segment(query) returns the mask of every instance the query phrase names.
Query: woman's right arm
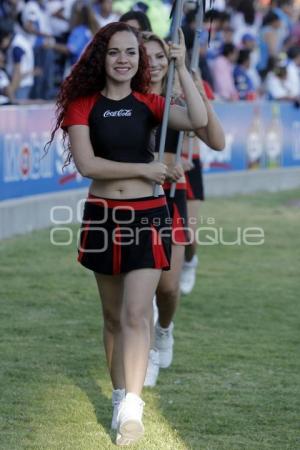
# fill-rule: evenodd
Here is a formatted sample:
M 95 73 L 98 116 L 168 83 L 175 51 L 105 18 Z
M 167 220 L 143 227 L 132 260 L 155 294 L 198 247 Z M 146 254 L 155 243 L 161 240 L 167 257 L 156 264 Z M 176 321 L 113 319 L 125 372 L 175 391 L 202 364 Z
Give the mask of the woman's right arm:
M 147 164 L 141 163 L 126 163 L 113 161 L 95 156 L 90 140 L 89 131 L 89 127 L 85 125 L 74 125 L 67 128 L 71 146 L 71 151 L 75 165 L 80 174 L 85 177 L 97 180 L 112 180 L 138 178 L 144 178 L 159 183 L 163 183 L 166 175 L 166 167 L 164 163 L 155 162 Z

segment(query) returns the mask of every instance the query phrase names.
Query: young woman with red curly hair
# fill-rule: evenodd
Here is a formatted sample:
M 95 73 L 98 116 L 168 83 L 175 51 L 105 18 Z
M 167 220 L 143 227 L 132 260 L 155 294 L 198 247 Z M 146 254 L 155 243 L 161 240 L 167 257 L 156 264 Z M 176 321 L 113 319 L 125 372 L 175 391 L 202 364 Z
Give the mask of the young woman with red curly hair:
M 145 50 L 133 28 L 123 23 L 113 23 L 101 29 L 95 36 L 63 84 L 57 102 L 57 122 L 52 134 L 52 139 L 60 126 L 64 131 L 64 136 L 69 138 L 68 162 L 72 157 L 79 172 L 92 180 L 84 210 L 78 259 L 81 264 L 94 272 L 102 302 L 104 321 L 104 342 L 108 366 L 113 386 L 113 416 L 112 427 L 117 429 L 117 445 L 131 445 L 143 435 L 142 413 L 144 404 L 140 397 L 145 377 L 150 346 L 150 328 L 152 317 L 152 301 L 162 271 L 170 268 L 170 236 L 168 211 L 162 187 L 158 197 L 153 197 L 153 183 L 163 184 L 166 176 L 166 164 L 155 162 L 149 144 L 152 129 L 162 121 L 164 106 L 164 98 L 147 92 L 150 80 L 148 61 Z M 206 125 L 207 117 L 205 107 L 188 73 L 178 64 L 177 68 L 188 105 L 187 109 L 172 105 L 170 110 L 169 127 L 176 129 L 193 129 Z M 169 55 L 177 60 L 178 48 L 174 44 Z

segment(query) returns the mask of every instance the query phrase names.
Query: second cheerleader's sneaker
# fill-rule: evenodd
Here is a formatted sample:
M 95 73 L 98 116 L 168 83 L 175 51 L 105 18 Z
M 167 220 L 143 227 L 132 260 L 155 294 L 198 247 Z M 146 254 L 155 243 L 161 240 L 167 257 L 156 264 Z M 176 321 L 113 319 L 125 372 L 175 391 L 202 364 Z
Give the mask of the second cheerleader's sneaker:
M 125 389 L 114 389 L 112 393 L 112 397 L 113 415 L 111 425 L 111 429 L 114 430 L 118 429 L 117 428 L 117 418 L 121 402 L 125 397 Z
M 171 365 L 173 358 L 173 347 L 174 343 L 173 332 L 174 325 L 172 321 L 168 328 L 162 328 L 157 321 L 155 328 L 155 346 L 159 353 L 159 366 L 162 368 L 167 368 Z
M 187 295 L 191 293 L 194 287 L 196 279 L 196 272 L 198 264 L 198 258 L 195 254 L 191 261 L 187 262 L 188 261 L 185 261 L 182 269 L 180 281 L 180 289 L 182 294 Z
M 144 427 L 142 421 L 142 417 L 143 413 L 144 403 L 141 398 L 137 395 L 132 393 L 127 393 L 125 397 L 122 401 L 120 406 L 118 415 L 117 420 L 117 433 L 116 444 L 119 446 L 126 446 L 134 444 L 137 441 L 144 435 Z
M 144 387 L 154 387 L 156 384 L 159 373 L 159 353 L 157 350 L 151 349 L 149 353 L 148 363 L 146 375 L 144 383 Z

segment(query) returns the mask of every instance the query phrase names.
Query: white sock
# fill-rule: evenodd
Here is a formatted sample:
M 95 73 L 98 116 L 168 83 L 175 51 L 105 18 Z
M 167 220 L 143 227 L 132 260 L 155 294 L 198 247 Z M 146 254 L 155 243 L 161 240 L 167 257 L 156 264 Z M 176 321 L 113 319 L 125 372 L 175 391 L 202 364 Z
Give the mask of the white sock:
M 113 389 L 112 394 L 112 400 L 114 401 L 115 398 L 118 398 L 123 397 L 124 399 L 125 395 L 125 389 Z
M 168 327 L 164 328 L 160 326 L 159 322 L 157 322 L 156 327 L 160 330 L 164 332 L 164 331 L 168 331 L 172 326 L 172 321 Z
M 198 255 L 197 257 L 196 253 L 190 261 L 185 261 L 184 264 L 185 266 L 190 267 L 196 267 L 198 264 Z
M 128 392 L 127 394 L 126 392 L 126 399 L 131 400 L 137 401 L 141 402 L 142 401 L 141 396 L 140 398 L 137 394 Z

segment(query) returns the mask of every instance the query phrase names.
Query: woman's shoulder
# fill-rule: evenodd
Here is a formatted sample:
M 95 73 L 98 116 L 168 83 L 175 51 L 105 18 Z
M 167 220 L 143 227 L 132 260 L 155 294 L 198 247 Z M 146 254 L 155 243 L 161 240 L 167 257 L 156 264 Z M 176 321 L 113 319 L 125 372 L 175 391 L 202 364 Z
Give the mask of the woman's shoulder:
M 161 121 L 165 105 L 165 99 L 163 96 L 156 94 L 145 92 L 147 93 L 141 93 L 133 90 L 132 94 L 139 102 L 144 103 L 159 121 Z
M 101 96 L 101 94 L 99 93 L 94 93 L 88 95 L 80 96 L 70 101 L 69 105 L 72 107 L 75 107 L 80 106 L 84 108 L 88 108 L 93 106 Z
M 62 129 L 67 129 L 68 126 L 75 125 L 88 125 L 89 116 L 91 111 L 99 98 L 100 98 L 101 93 L 96 93 L 86 96 L 82 96 L 70 101 L 66 110 L 63 121 L 61 125 Z
M 160 95 L 148 92 L 143 93 L 135 91 L 133 91 L 132 94 L 135 98 L 141 101 L 153 102 L 164 101 L 164 97 Z

